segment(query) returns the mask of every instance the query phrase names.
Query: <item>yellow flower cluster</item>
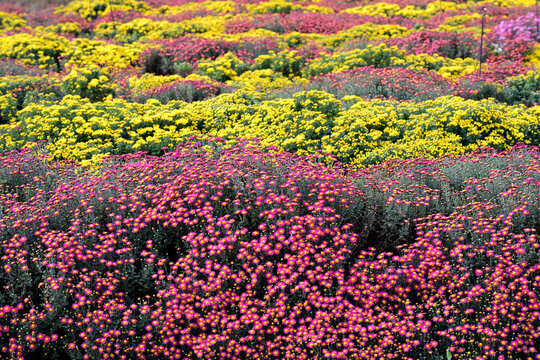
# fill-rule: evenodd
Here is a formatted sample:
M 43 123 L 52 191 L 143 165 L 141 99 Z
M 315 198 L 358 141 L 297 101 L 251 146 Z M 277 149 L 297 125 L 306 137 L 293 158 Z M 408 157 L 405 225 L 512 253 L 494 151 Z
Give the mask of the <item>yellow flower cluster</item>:
M 150 10 L 150 7 L 141 1 L 135 0 L 74 0 L 67 4 L 67 5 L 56 8 L 56 12 L 61 14 L 70 13 L 75 13 L 88 20 L 97 18 L 97 17 L 105 15 L 112 11 L 128 11 L 133 10 L 142 12 Z
M 2 37 L 0 43 L 0 58 L 8 58 L 19 59 L 26 63 L 33 65 L 38 65 L 42 68 L 46 68 L 59 65 L 59 58 L 67 48 L 69 41 L 63 37 L 48 33 L 37 37 L 27 33 L 18 33 L 16 34 Z
M 305 71 L 305 76 L 312 76 L 323 73 L 335 73 L 363 66 L 387 67 L 393 63 L 397 63 L 397 59 L 405 59 L 406 52 L 395 47 L 389 47 L 383 43 L 376 46 L 370 45 L 364 49 L 356 49 L 344 52 L 338 52 L 329 55 L 325 54 L 309 63 Z
M 403 26 L 390 24 L 373 24 L 368 22 L 361 25 L 355 26 L 349 29 L 343 30 L 335 34 L 324 37 L 321 41 L 326 45 L 332 47 L 336 47 L 344 43 L 345 41 L 353 39 L 379 40 L 405 36 L 412 32 L 412 31 Z
M 247 70 L 250 67 L 242 61 L 232 52 L 229 52 L 222 56 L 221 56 L 214 60 L 201 60 L 198 64 L 198 68 L 206 75 L 210 78 L 217 81 L 224 82 L 231 80 L 236 80 L 238 75 Z
M 396 15 L 400 10 L 400 6 L 396 4 L 391 4 L 383 2 L 376 2 L 378 3 L 350 8 L 348 8 L 342 12 L 362 15 L 366 15 L 375 16 L 375 15 L 388 16 Z
M 64 77 L 62 85 L 65 93 L 68 94 L 78 95 L 82 97 L 90 99 L 92 101 L 101 101 L 107 97 L 111 97 L 115 92 L 113 87 L 106 72 L 97 65 L 92 65 L 81 68 L 73 67 L 70 73 Z
M 536 44 L 531 52 L 527 57 L 530 62 L 537 67 L 539 67 L 540 65 L 540 44 Z
M 472 73 L 478 69 L 478 61 L 471 58 L 458 58 L 454 59 L 443 57 L 437 54 L 432 55 L 424 54 L 412 55 L 404 56 L 404 58 L 396 57 L 392 57 L 392 66 L 399 67 L 403 67 L 408 69 L 425 70 L 431 70 L 436 72 L 445 77 L 452 79 L 456 79 L 461 76 Z
M 164 5 L 155 11 L 150 10 L 145 12 L 145 14 L 177 15 L 185 12 L 207 10 L 220 14 L 230 13 L 236 11 L 237 5 L 232 1 L 224 0 L 226 1 L 213 1 L 211 0 L 198 3 L 186 3 L 182 5 L 174 6 Z
M 537 140 L 540 133 L 538 113 L 538 107 L 525 110 L 522 106 L 507 106 L 496 103 L 492 100 L 475 101 L 454 97 L 442 97 L 435 100 L 414 104 L 375 100 L 371 102 L 360 101 L 352 106 L 350 110 L 336 119 L 334 130 L 328 139 L 323 140 L 323 148 L 330 150 L 341 159 L 350 160 L 352 164 L 365 165 L 372 164 L 390 158 L 408 158 L 417 156 L 438 157 L 447 154 L 464 154 L 482 146 L 490 146 L 504 149 L 517 142 L 531 143 Z
M 135 76 L 129 78 L 128 82 L 129 82 L 130 89 L 134 95 L 139 94 L 145 91 L 159 87 L 163 85 L 163 84 L 170 83 L 183 78 L 179 75 L 161 76 L 149 73 L 145 73 L 139 77 Z
M 100 24 L 95 28 L 94 33 L 102 37 L 114 39 L 120 42 L 127 43 L 131 43 L 135 41 L 157 40 L 167 38 L 174 38 L 189 34 L 211 32 L 221 32 L 225 21 L 223 18 L 210 16 L 205 18 L 199 18 L 172 23 L 168 21 L 155 21 L 145 18 L 137 18 L 131 21 L 125 23 L 111 22 L 105 22 Z
M 17 107 L 17 99 L 10 93 L 2 95 L 0 93 L 0 124 L 6 124 L 11 122 L 14 118 L 17 110 L 16 105 Z
M 458 15 L 451 17 L 447 18 L 444 23 L 439 26 L 438 29 L 439 31 L 454 32 L 458 32 L 473 31 L 480 34 L 481 28 L 477 27 L 464 26 L 469 22 L 476 19 L 481 19 L 481 15 L 477 13 L 470 14 Z M 491 29 L 484 29 L 484 33 L 489 33 Z
M 47 69 L 53 67 L 60 68 L 60 58 L 68 64 L 86 65 L 97 64 L 105 64 L 109 66 L 124 67 L 131 64 L 148 45 L 137 43 L 122 46 L 114 44 L 108 44 L 103 41 L 78 38 L 72 41 L 68 41 L 65 37 L 46 32 L 38 36 L 25 33 L 21 33 L 8 36 L 4 36 L 0 42 L 0 58 L 8 58 L 19 59 L 26 63 L 34 65 L 38 65 L 42 68 Z
M 138 43 L 122 45 L 118 45 L 97 40 L 92 40 L 84 38 L 78 38 L 68 43 L 69 45 L 62 55 L 66 60 L 67 64 L 75 64 L 81 66 L 96 64 L 103 64 L 108 66 L 121 67 L 125 67 L 130 65 L 137 59 L 139 55 L 147 46 L 146 44 Z
M 384 2 L 379 2 L 372 4 L 359 6 L 345 9 L 341 12 L 363 15 L 377 16 L 376 15 L 388 17 L 389 16 L 401 16 L 411 18 L 429 18 L 442 11 L 466 9 L 465 8 L 476 5 L 475 1 L 467 1 L 469 2 L 459 4 L 451 1 L 433 1 L 422 7 L 412 5 L 408 5 L 402 8 L 398 5 Z
M 271 90 L 283 88 L 290 86 L 294 83 L 280 73 L 275 72 L 271 69 L 262 69 L 258 70 L 250 70 L 245 72 L 233 80 L 227 82 L 227 84 L 231 85 L 237 88 L 252 91 L 258 91 L 265 92 Z
M 304 11 L 309 12 L 326 14 L 330 14 L 334 13 L 334 10 L 331 8 L 323 6 L 317 5 L 307 5 L 309 6 L 304 6 Z
M 221 16 L 215 16 L 195 17 L 195 18 L 183 21 L 181 23 L 187 31 L 186 33 L 198 33 L 200 32 L 202 36 L 209 38 L 221 37 L 225 30 L 225 23 L 232 18 L 232 15 L 228 14 Z
M 39 26 L 34 28 L 34 34 L 39 35 L 48 33 L 63 34 L 71 34 L 77 36 L 81 35 L 81 28 L 80 24 L 72 22 L 67 22 L 63 23 L 52 25 L 45 27 Z
M 26 20 L 16 15 L 17 14 L 8 13 L 0 11 L 0 33 L 4 33 L 4 32 L 22 27 L 26 25 Z
M 271 69 L 284 75 L 290 78 L 300 75 L 302 63 L 301 57 L 297 55 L 297 51 L 291 50 L 284 50 L 276 54 L 274 51 L 270 51 L 269 54 L 259 56 L 255 60 L 254 70 L 267 69 Z
M 435 13 L 448 11 L 451 10 L 457 10 L 464 9 L 472 5 L 472 6 L 476 5 L 476 2 L 470 0 L 464 3 L 457 3 L 453 1 L 444 1 L 434 0 L 426 5 L 425 10 L 428 13 L 434 15 Z
M 261 2 L 257 4 L 248 4 L 247 9 L 250 14 L 280 13 L 290 13 L 290 12 L 302 10 L 306 12 L 315 12 L 328 14 L 330 13 L 334 13 L 333 9 L 328 7 L 317 5 L 307 5 L 293 4 L 293 2 L 284 0 L 269 0 L 271 1 Z
M 475 101 L 454 97 L 444 97 L 419 103 L 380 100 L 366 101 L 353 97 L 347 99 L 353 105 L 347 110 L 332 95 L 319 91 L 301 92 L 288 99 L 263 100 L 260 93 L 239 91 L 232 94 L 224 94 L 202 102 L 186 103 L 175 101 L 163 105 L 156 100 L 150 100 L 143 104 L 136 104 L 117 99 L 94 103 L 76 96 L 68 95 L 58 104 L 44 102 L 31 104 L 17 114 L 17 121 L 0 127 L 0 150 L 4 151 L 37 140 L 48 140 L 52 157 L 59 159 L 84 160 L 86 164 L 97 161 L 106 153 L 123 153 L 142 150 L 157 154 L 163 146 L 170 148 L 193 134 L 209 134 L 224 137 L 230 145 L 239 137 L 262 137 L 262 144 L 302 153 L 311 153 L 321 150 L 335 154 L 340 160 L 361 166 L 377 163 L 390 158 L 405 158 L 417 156 L 435 157 L 450 153 L 463 154 L 482 146 L 489 146 L 504 149 L 518 142 L 538 143 L 540 136 L 540 107 L 509 106 L 490 100 Z
M 247 7 L 248 12 L 252 14 L 275 13 L 288 13 L 299 10 L 303 9 L 302 5 L 294 4 L 290 1 L 282 0 L 269 0 L 271 1 L 261 2 L 257 4 L 248 4 Z
M 18 122 L 0 127 L 0 142 L 3 152 L 7 148 L 24 147 L 28 142 L 45 140 L 49 141 L 48 148 L 53 159 L 83 160 L 82 165 L 98 161 L 106 153 L 124 153 L 144 150 L 156 153 L 164 146 L 170 146 L 196 133 L 189 129 L 189 117 L 183 116 L 185 111 L 175 108 L 175 104 L 170 104 L 165 109 L 158 100 L 150 100 L 145 104 L 137 104 L 118 99 L 102 102 L 92 103 L 88 100 L 76 95 L 68 95 L 59 104 L 43 103 L 30 105 L 18 113 Z

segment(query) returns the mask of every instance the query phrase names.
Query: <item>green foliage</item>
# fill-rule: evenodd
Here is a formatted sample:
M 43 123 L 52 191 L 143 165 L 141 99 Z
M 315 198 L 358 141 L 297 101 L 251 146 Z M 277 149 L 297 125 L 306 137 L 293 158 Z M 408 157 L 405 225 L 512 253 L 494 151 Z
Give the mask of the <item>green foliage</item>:
M 515 104 L 522 103 L 529 106 L 540 103 L 540 74 L 537 72 L 532 72 L 526 76 L 517 77 L 509 80 L 507 84 L 503 87 L 502 91 L 504 95 L 501 100 L 509 104 Z
M 341 102 L 333 97 L 331 94 L 321 91 L 316 91 L 314 90 L 312 91 L 296 93 L 293 97 L 295 106 L 294 109 L 298 111 L 305 109 L 322 113 L 330 117 L 334 117 L 338 115 L 341 109 Z

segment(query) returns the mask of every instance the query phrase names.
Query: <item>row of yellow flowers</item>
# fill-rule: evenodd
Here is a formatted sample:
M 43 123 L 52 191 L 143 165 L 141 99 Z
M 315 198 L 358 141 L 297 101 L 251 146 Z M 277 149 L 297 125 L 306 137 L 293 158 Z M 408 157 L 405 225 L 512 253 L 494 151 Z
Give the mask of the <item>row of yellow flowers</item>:
M 264 146 L 272 145 L 287 150 L 302 153 L 326 152 L 336 155 L 339 160 L 361 166 L 379 162 L 391 158 L 407 158 L 419 155 L 434 157 L 450 154 L 464 154 L 484 145 L 505 149 L 519 142 L 532 144 L 540 142 L 540 107 L 509 106 L 490 100 L 476 101 L 453 97 L 442 97 L 435 100 L 415 103 L 380 100 L 366 101 L 354 96 L 346 97 L 342 103 L 327 93 L 319 91 L 301 92 L 288 99 L 263 100 L 262 94 L 248 91 L 240 91 L 233 94 L 223 94 L 215 98 L 190 104 L 176 101 L 163 105 L 154 98 L 141 105 L 118 99 L 92 103 L 87 99 L 69 95 L 58 103 L 48 102 L 32 103 L 18 113 L 15 121 L 0 127 L 0 152 L 22 147 L 31 142 L 46 140 L 52 158 L 82 161 L 83 165 L 95 163 L 105 154 L 125 153 L 143 150 L 158 154 L 163 147 L 169 148 L 195 134 L 211 134 L 227 139 L 230 145 L 238 137 L 261 138 Z M 2 96 L 0 102 L 10 102 L 9 97 Z
M 49 33 L 34 35 L 26 33 L 19 33 L 2 37 L 0 43 L 0 58 L 8 58 L 20 60 L 30 65 L 37 65 L 44 69 L 50 69 L 59 66 L 59 60 L 64 61 L 67 65 L 72 64 L 82 65 L 103 64 L 110 66 L 121 67 L 129 66 L 147 46 L 141 43 L 137 43 L 126 45 L 118 45 L 98 40 L 94 40 L 83 38 L 78 38 L 70 41 L 64 37 Z
M 147 15 L 174 15 L 189 11 L 208 10 L 220 14 L 242 12 L 253 14 L 278 13 L 289 13 L 295 11 L 301 11 L 327 13 L 333 13 L 336 11 L 330 7 L 318 5 L 316 0 L 311 5 L 300 4 L 285 0 L 272 0 L 251 4 L 241 5 L 229 0 L 219 1 L 207 1 L 195 3 L 187 3 L 177 6 L 164 5 L 158 8 L 153 8 L 141 1 L 133 0 L 75 0 L 66 5 L 57 9 L 57 13 L 76 13 L 87 19 L 108 14 L 111 10 L 130 11 L 137 11 Z M 535 4 L 535 0 L 487 0 L 478 2 L 471 0 L 459 3 L 448 1 L 435 0 L 423 6 L 407 5 L 403 6 L 382 1 L 374 4 L 366 4 L 341 10 L 341 12 L 352 13 L 364 15 L 399 16 L 415 18 L 429 18 L 441 11 L 471 9 L 479 5 L 495 5 L 508 7 L 513 6 L 531 6 Z

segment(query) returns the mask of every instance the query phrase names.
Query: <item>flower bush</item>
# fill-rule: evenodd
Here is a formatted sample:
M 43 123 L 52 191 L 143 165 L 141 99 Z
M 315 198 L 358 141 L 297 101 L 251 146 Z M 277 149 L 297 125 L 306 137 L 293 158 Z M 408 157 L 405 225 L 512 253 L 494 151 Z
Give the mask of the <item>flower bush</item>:
M 479 40 L 470 33 L 449 33 L 433 31 L 420 31 L 411 34 L 404 38 L 390 39 L 387 43 L 397 46 L 415 54 L 426 54 L 431 55 L 436 54 L 453 59 L 458 58 L 477 57 L 477 53 L 479 48 Z
M 199 61 L 203 59 L 212 60 L 224 54 L 231 48 L 231 44 L 227 42 L 187 37 L 184 37 L 176 39 L 157 42 L 158 48 L 153 47 L 146 50 L 140 55 L 139 61 L 143 66 L 146 72 L 150 72 L 159 75 L 170 75 L 176 72 L 175 66 L 186 63 L 193 66 Z
M 150 9 L 144 2 L 136 0 L 93 0 L 89 1 L 83 0 L 73 0 L 65 6 L 56 8 L 56 13 L 75 13 L 88 20 L 95 19 L 108 13 L 114 10 L 119 10 L 124 11 L 131 10 L 142 11 Z
M 216 81 L 225 82 L 229 80 L 234 80 L 244 71 L 248 70 L 249 66 L 241 60 L 232 52 L 229 52 L 219 57 L 213 61 L 209 60 L 202 60 L 198 62 L 197 66 L 203 75 L 205 75 Z
M 276 92 L 280 97 L 291 92 L 296 92 L 303 89 L 310 90 L 319 90 L 326 91 L 341 99 L 347 96 L 358 96 L 362 98 L 382 98 L 400 100 L 409 100 L 422 101 L 452 94 L 452 82 L 438 74 L 432 72 L 399 68 L 376 68 L 370 66 L 312 77 L 306 86 L 298 86 L 281 90 Z
M 4 32 L 9 30 L 13 30 L 26 25 L 26 21 L 20 17 L 16 14 L 3 12 L 4 11 L 0 11 L 0 32 Z
M 512 45 L 512 42 L 518 42 L 533 43 L 538 41 L 540 37 L 537 26 L 540 21 L 533 13 L 529 13 L 514 20 L 503 21 L 493 28 L 493 32 L 492 37 L 495 44 L 504 49 L 506 47 Z
M 27 33 L 19 33 L 2 37 L 2 41 L 0 47 L 0 57 L 5 58 L 18 59 L 30 65 L 37 65 L 41 68 L 52 68 L 60 71 L 60 58 L 66 48 L 68 41 L 66 38 L 50 34 L 46 34 L 38 37 Z
M 74 67 L 67 76 L 63 78 L 63 89 L 66 94 L 77 95 L 83 98 L 87 98 L 91 101 L 102 101 L 108 96 L 112 97 L 114 93 L 114 89 L 110 85 L 108 75 L 96 65 L 79 70 Z
M 255 63 L 252 68 L 255 70 L 270 69 L 276 72 L 282 73 L 285 76 L 292 77 L 301 75 L 301 70 L 303 63 L 302 58 L 297 55 L 296 51 L 292 51 L 290 52 L 285 50 L 277 54 L 274 52 L 270 52 L 269 54 L 260 56 L 255 59 Z
M 188 80 L 182 79 L 163 84 L 155 88 L 149 89 L 133 97 L 134 101 L 143 103 L 151 99 L 156 99 L 165 104 L 171 101 L 176 100 L 187 102 L 201 101 L 215 96 L 228 91 L 232 91 L 231 87 L 223 86 L 221 84 L 210 81 L 198 80 Z
M 35 102 L 46 100 L 57 100 L 62 97 L 63 93 L 60 79 L 56 77 L 43 75 L 39 76 L 34 76 L 17 75 L 13 76 L 5 76 L 0 84 L 0 94 L 3 94 L 4 100 L 11 99 L 5 105 L 4 111 L 8 112 L 14 115 L 29 104 Z M 10 119 L 15 120 L 15 116 Z

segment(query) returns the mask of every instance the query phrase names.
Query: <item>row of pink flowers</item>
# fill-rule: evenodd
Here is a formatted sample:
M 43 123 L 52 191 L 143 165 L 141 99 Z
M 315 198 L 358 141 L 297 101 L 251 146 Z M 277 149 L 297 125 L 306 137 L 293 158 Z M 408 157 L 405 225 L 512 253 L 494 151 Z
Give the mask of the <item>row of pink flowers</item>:
M 102 175 L 75 175 L 72 164 L 47 165 L 44 157 L 26 149 L 1 156 L 4 182 L 0 194 L 0 283 L 4 289 L 0 298 L 0 349 L 5 357 L 24 358 L 32 354 L 89 359 L 219 358 L 224 359 L 429 359 L 449 353 L 456 359 L 540 358 L 537 352 L 540 333 L 540 272 L 537 228 L 540 151 L 535 147 L 518 147 L 502 154 L 488 149 L 466 156 L 389 162 L 360 171 L 323 164 L 321 156 L 303 157 L 269 149 L 265 153 L 254 143 L 242 140 L 238 146 L 224 150 L 219 139 L 191 141 L 160 158 L 136 154 L 111 157 Z M 394 239 L 399 248 L 383 246 L 384 239 Z

